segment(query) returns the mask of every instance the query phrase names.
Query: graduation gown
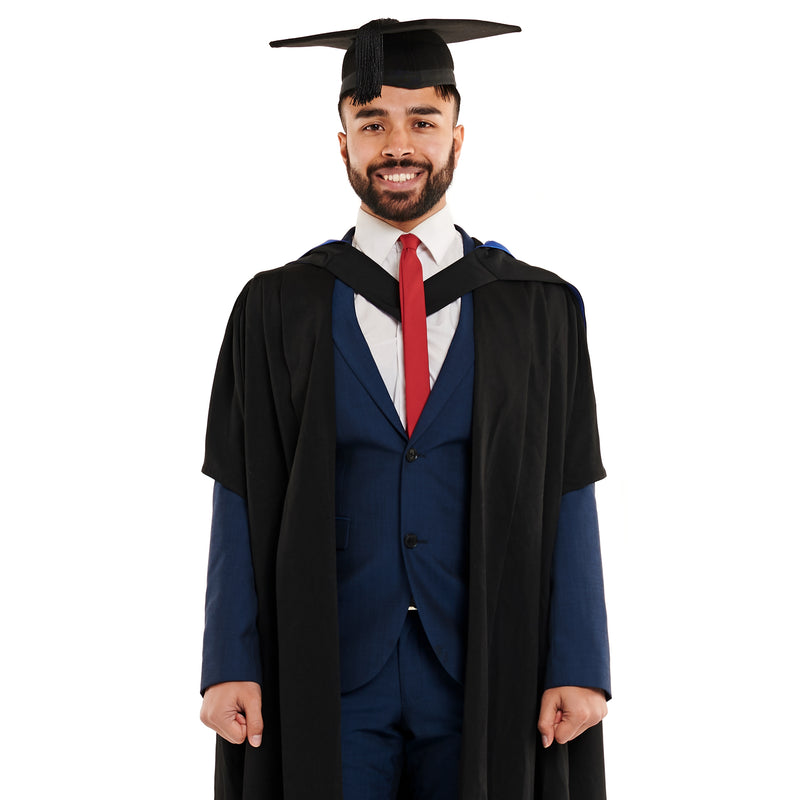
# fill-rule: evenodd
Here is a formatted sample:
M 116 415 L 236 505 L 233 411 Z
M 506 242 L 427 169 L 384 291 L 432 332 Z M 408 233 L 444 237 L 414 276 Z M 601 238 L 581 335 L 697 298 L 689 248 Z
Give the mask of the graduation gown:
M 553 274 L 522 263 L 500 249 L 479 247 L 425 283 L 428 313 L 460 292 L 473 290 L 475 347 L 468 584 L 469 591 L 460 800 L 600 800 L 605 797 L 601 725 L 596 726 L 568 744 L 542 749 L 537 724 L 547 656 L 550 574 L 561 496 L 603 478 L 589 359 L 580 300 L 574 290 Z M 336 275 L 380 307 L 396 303 L 396 283 L 355 248 L 339 242 L 326 244 L 287 266 L 255 275 L 237 299 L 225 333 L 212 390 L 203 471 L 247 500 L 261 642 L 263 741 L 258 749 L 217 739 L 216 799 L 221 800 L 312 800 L 341 798 L 339 670 L 334 498 L 336 439 L 331 308 Z M 360 280 L 381 273 L 377 287 L 368 295 Z

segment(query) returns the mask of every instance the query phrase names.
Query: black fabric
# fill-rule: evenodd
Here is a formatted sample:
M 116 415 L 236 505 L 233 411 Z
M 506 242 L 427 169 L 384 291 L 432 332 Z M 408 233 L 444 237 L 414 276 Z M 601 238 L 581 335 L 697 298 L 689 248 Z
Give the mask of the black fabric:
M 499 279 L 566 284 L 557 274 L 510 259 L 507 253 L 496 248 L 486 248 L 481 251 L 474 250 L 455 263 L 437 273 L 425 282 L 426 315 L 430 316 L 465 294 Z M 374 261 L 344 241 L 329 242 L 307 253 L 298 261 L 324 268 L 352 288 L 385 313 L 400 321 L 399 282 L 382 269 L 376 270 Z M 473 240 L 478 247 L 480 242 Z
M 375 19 L 357 29 L 345 30 L 270 42 L 271 47 L 293 47 L 324 46 L 346 50 L 342 66 L 342 82 L 339 98 L 353 91 L 353 101 L 358 105 L 363 105 L 380 95 L 382 84 L 412 89 L 441 85 L 455 85 L 454 64 L 447 44 L 520 31 L 518 26 L 476 20 L 454 19 L 429 19 L 400 22 L 394 19 Z
M 465 19 L 424 19 L 408 21 L 387 20 L 374 20 L 358 28 L 271 41 L 270 47 L 294 47 L 325 46 L 337 49 L 349 50 L 353 46 L 360 33 L 373 23 L 381 23 L 380 27 L 385 39 L 394 35 L 401 35 L 416 32 L 434 32 L 443 41 L 450 44 L 514 32 L 520 32 L 522 28 L 518 26 L 479 20 Z M 448 66 L 452 67 L 452 60 Z
M 562 494 L 603 478 L 584 325 L 575 295 L 557 277 L 520 263 L 498 249 L 480 248 L 452 266 L 496 278 L 474 289 L 475 371 L 469 549 L 469 603 L 460 797 L 464 800 L 518 800 L 524 796 L 550 800 L 604 800 L 602 731 L 598 725 L 571 744 L 543 749 L 536 728 L 545 670 L 551 563 Z M 286 267 L 254 276 L 236 301 L 222 346 L 211 398 L 204 472 L 247 499 L 259 610 L 258 625 L 262 648 L 264 740 L 260 749 L 218 741 L 216 797 L 226 800 L 314 800 L 341 797 L 338 636 L 334 515 L 335 431 L 331 305 L 334 276 L 328 265 L 365 272 L 362 253 L 343 245 L 325 246 Z

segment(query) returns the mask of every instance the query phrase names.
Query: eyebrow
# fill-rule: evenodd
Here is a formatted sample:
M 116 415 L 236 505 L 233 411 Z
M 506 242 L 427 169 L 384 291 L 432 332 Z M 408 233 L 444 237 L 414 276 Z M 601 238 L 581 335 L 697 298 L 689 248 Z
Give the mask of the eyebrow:
M 442 111 L 438 108 L 433 106 L 418 106 L 407 109 L 407 116 L 421 116 L 442 115 Z
M 410 107 L 406 110 L 406 116 L 430 116 L 435 115 L 442 116 L 442 111 L 434 106 L 416 106 Z M 362 119 L 388 116 L 388 112 L 384 109 L 377 107 L 365 107 L 359 109 L 355 115 L 355 119 Z

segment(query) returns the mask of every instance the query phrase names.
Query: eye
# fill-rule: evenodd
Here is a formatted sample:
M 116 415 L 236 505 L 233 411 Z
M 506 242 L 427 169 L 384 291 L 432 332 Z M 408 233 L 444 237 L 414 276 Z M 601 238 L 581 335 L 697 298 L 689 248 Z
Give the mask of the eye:
M 363 127 L 362 130 L 370 132 L 383 130 L 383 126 L 379 123 L 372 123 Z
M 433 124 L 425 120 L 419 120 L 414 123 L 414 127 L 421 128 L 433 128 L 434 126 Z

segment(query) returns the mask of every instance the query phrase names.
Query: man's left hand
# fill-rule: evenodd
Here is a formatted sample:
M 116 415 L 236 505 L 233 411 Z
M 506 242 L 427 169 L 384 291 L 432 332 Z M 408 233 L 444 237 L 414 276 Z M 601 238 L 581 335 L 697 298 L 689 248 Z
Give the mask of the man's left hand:
M 541 734 L 544 747 L 549 747 L 554 740 L 563 744 L 573 739 L 602 720 L 607 715 L 607 705 L 604 691 L 596 689 L 572 686 L 550 688 L 543 693 L 538 728 Z

